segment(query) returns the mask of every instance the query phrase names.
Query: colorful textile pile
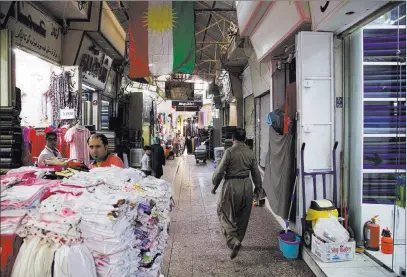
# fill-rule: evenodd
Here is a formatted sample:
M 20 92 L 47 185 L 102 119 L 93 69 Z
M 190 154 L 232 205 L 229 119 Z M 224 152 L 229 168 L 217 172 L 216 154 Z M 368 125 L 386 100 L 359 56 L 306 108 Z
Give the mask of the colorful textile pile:
M 164 251 L 168 236 L 167 231 L 169 220 L 170 199 L 172 195 L 171 186 L 167 182 L 151 177 L 147 177 L 140 171 L 133 169 L 123 169 L 115 167 L 93 169 L 88 172 L 77 172 L 67 180 L 51 180 L 41 179 L 44 173 L 41 169 L 24 168 L 16 170 L 10 174 L 2 177 L 1 214 L 1 230 L 2 244 L 8 249 L 17 248 L 11 251 L 1 253 L 1 259 L 15 261 L 13 266 L 7 268 L 8 275 L 3 275 L 6 271 L 2 268 L 2 276 L 20 277 L 39 276 L 70 277 L 74 276 L 93 277 L 138 276 L 155 277 L 160 275 Z M 25 239 L 20 249 L 13 241 Z

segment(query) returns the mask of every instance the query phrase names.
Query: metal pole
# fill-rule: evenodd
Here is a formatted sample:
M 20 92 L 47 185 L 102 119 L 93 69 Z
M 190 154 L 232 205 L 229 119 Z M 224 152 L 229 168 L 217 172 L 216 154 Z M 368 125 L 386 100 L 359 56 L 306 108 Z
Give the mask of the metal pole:
M 195 12 L 235 12 L 236 10 L 237 9 L 229 8 L 230 9 L 226 8 L 209 8 L 207 9 L 195 9 Z
M 201 48 L 195 52 L 197 52 L 197 53 L 211 46 L 211 44 L 206 45 L 205 47 Z
M 219 42 L 213 41 L 209 42 L 201 41 L 200 42 L 196 42 L 196 44 L 227 44 L 227 42 Z
M 217 24 L 221 21 L 224 21 L 224 19 L 221 19 L 219 20 L 205 28 L 201 30 L 194 34 L 197 35 L 209 29 Z

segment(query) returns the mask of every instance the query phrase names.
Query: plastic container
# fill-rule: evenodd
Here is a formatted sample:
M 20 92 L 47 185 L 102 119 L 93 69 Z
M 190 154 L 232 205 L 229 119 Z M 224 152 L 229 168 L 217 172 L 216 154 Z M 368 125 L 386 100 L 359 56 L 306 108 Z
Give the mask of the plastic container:
M 291 241 L 293 240 L 293 233 L 289 231 L 288 233 L 282 232 L 280 233 L 278 237 L 280 250 L 285 258 L 288 259 L 297 259 L 299 254 L 299 249 L 301 241 L 300 237 L 294 234 L 295 238 L 295 241 Z

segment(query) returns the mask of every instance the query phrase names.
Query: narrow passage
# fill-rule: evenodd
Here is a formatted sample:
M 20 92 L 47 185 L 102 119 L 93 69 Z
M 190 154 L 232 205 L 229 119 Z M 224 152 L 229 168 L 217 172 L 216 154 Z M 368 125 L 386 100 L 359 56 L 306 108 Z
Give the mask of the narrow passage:
M 229 257 L 230 251 L 226 246 L 219 228 L 219 223 L 216 212 L 216 205 L 220 190 L 213 196 L 210 191 L 212 174 L 214 167 L 212 161 L 205 165 L 197 165 L 193 156 L 185 156 L 169 162 L 164 170 L 164 178 L 168 181 L 173 182 L 173 193 L 176 206 L 171 214 L 170 236 L 165 254 L 164 265 L 164 275 L 170 277 L 204 277 L 208 276 L 235 277 L 259 277 L 263 276 L 272 277 L 282 277 L 286 276 L 301 277 L 310 277 L 314 275 L 303 260 L 288 261 L 281 254 L 278 247 L 277 233 L 282 228 L 266 208 L 253 207 L 248 230 L 242 244 L 243 246 L 237 258 L 232 261 Z

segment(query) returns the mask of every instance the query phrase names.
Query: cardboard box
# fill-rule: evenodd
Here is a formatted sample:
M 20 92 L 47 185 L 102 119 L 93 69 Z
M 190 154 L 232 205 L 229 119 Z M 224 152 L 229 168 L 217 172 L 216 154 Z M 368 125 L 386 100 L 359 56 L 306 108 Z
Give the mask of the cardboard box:
M 336 262 L 353 260 L 355 255 L 356 242 L 354 241 L 349 242 L 345 243 L 325 243 L 319 239 L 313 234 L 312 237 L 311 251 L 314 254 L 324 262 Z

